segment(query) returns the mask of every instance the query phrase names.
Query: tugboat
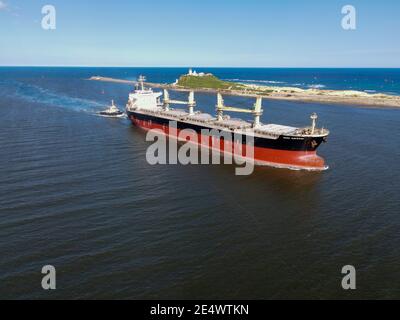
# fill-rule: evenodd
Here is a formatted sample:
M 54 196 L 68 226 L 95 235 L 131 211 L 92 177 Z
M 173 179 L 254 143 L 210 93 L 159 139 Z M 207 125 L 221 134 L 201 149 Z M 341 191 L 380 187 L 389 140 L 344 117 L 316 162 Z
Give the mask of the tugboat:
M 108 117 L 120 117 L 124 115 L 124 113 L 117 108 L 114 103 L 114 100 L 112 100 L 112 105 L 107 109 L 103 111 L 99 112 L 100 115 Z

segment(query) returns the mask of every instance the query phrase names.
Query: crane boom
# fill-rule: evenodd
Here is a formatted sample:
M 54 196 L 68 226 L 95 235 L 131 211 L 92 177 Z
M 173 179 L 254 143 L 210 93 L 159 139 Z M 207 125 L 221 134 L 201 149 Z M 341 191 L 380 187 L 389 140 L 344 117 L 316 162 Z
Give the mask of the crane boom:
M 196 104 L 196 102 L 194 98 L 194 91 L 190 91 L 188 99 L 188 101 L 176 100 L 170 99 L 169 93 L 168 90 L 164 89 L 164 105 L 166 110 L 170 109 L 169 108 L 170 103 L 171 104 L 188 105 L 190 114 L 194 114 L 194 107 Z
M 216 107 L 217 113 L 217 120 L 222 122 L 223 118 L 223 112 L 226 111 L 232 112 L 249 113 L 254 115 L 254 121 L 253 126 L 255 127 L 259 126 L 260 122 L 260 115 L 261 117 L 263 111 L 262 108 L 262 97 L 258 96 L 255 104 L 254 105 L 254 109 L 247 109 L 234 107 L 226 106 L 223 99 L 221 94 L 219 93 L 218 92 L 217 99 L 217 103 Z

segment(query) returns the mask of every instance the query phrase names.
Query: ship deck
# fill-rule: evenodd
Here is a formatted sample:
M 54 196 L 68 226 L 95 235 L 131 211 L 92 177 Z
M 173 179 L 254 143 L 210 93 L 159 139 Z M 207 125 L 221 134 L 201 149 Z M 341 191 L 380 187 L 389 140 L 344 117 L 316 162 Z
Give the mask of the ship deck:
M 276 139 L 283 135 L 300 137 L 304 135 L 300 133 L 302 129 L 295 127 L 276 124 L 261 124 L 254 129 L 252 123 L 241 119 L 231 118 L 225 115 L 223 121 L 217 121 L 216 117 L 209 114 L 198 111 L 191 115 L 184 109 L 175 109 L 164 110 L 161 106 L 156 109 L 140 109 L 134 110 L 143 113 L 161 117 L 177 121 L 181 121 L 189 123 L 203 125 L 211 129 L 228 130 L 234 131 L 238 133 L 244 133 L 249 134 L 251 131 L 255 136 L 267 137 L 271 139 Z

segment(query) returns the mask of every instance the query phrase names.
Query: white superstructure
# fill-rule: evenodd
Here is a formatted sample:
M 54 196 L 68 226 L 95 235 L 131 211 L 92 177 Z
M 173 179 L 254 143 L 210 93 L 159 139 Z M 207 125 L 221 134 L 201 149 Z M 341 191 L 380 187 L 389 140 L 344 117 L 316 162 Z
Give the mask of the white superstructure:
M 139 78 L 139 85 L 133 93 L 129 94 L 127 109 L 129 111 L 138 108 L 146 110 L 156 110 L 160 104 L 160 97 L 162 96 L 162 92 L 155 92 L 150 88 L 145 88 L 144 85 L 145 77 L 141 76 Z

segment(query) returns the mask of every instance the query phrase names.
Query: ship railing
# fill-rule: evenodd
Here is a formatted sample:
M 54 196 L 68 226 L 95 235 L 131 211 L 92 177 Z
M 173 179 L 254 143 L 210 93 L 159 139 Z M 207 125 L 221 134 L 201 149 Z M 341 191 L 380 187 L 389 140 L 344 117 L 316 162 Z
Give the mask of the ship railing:
M 312 136 L 325 135 L 329 134 L 329 130 L 328 130 L 324 128 L 316 128 L 315 127 L 314 132 L 311 127 L 305 127 L 307 128 L 303 128 L 297 129 L 294 133 L 295 135 L 306 136 Z
M 269 132 L 261 130 L 254 130 L 254 133 L 267 136 L 270 137 L 278 138 L 281 135 L 276 133 L 270 132 Z

